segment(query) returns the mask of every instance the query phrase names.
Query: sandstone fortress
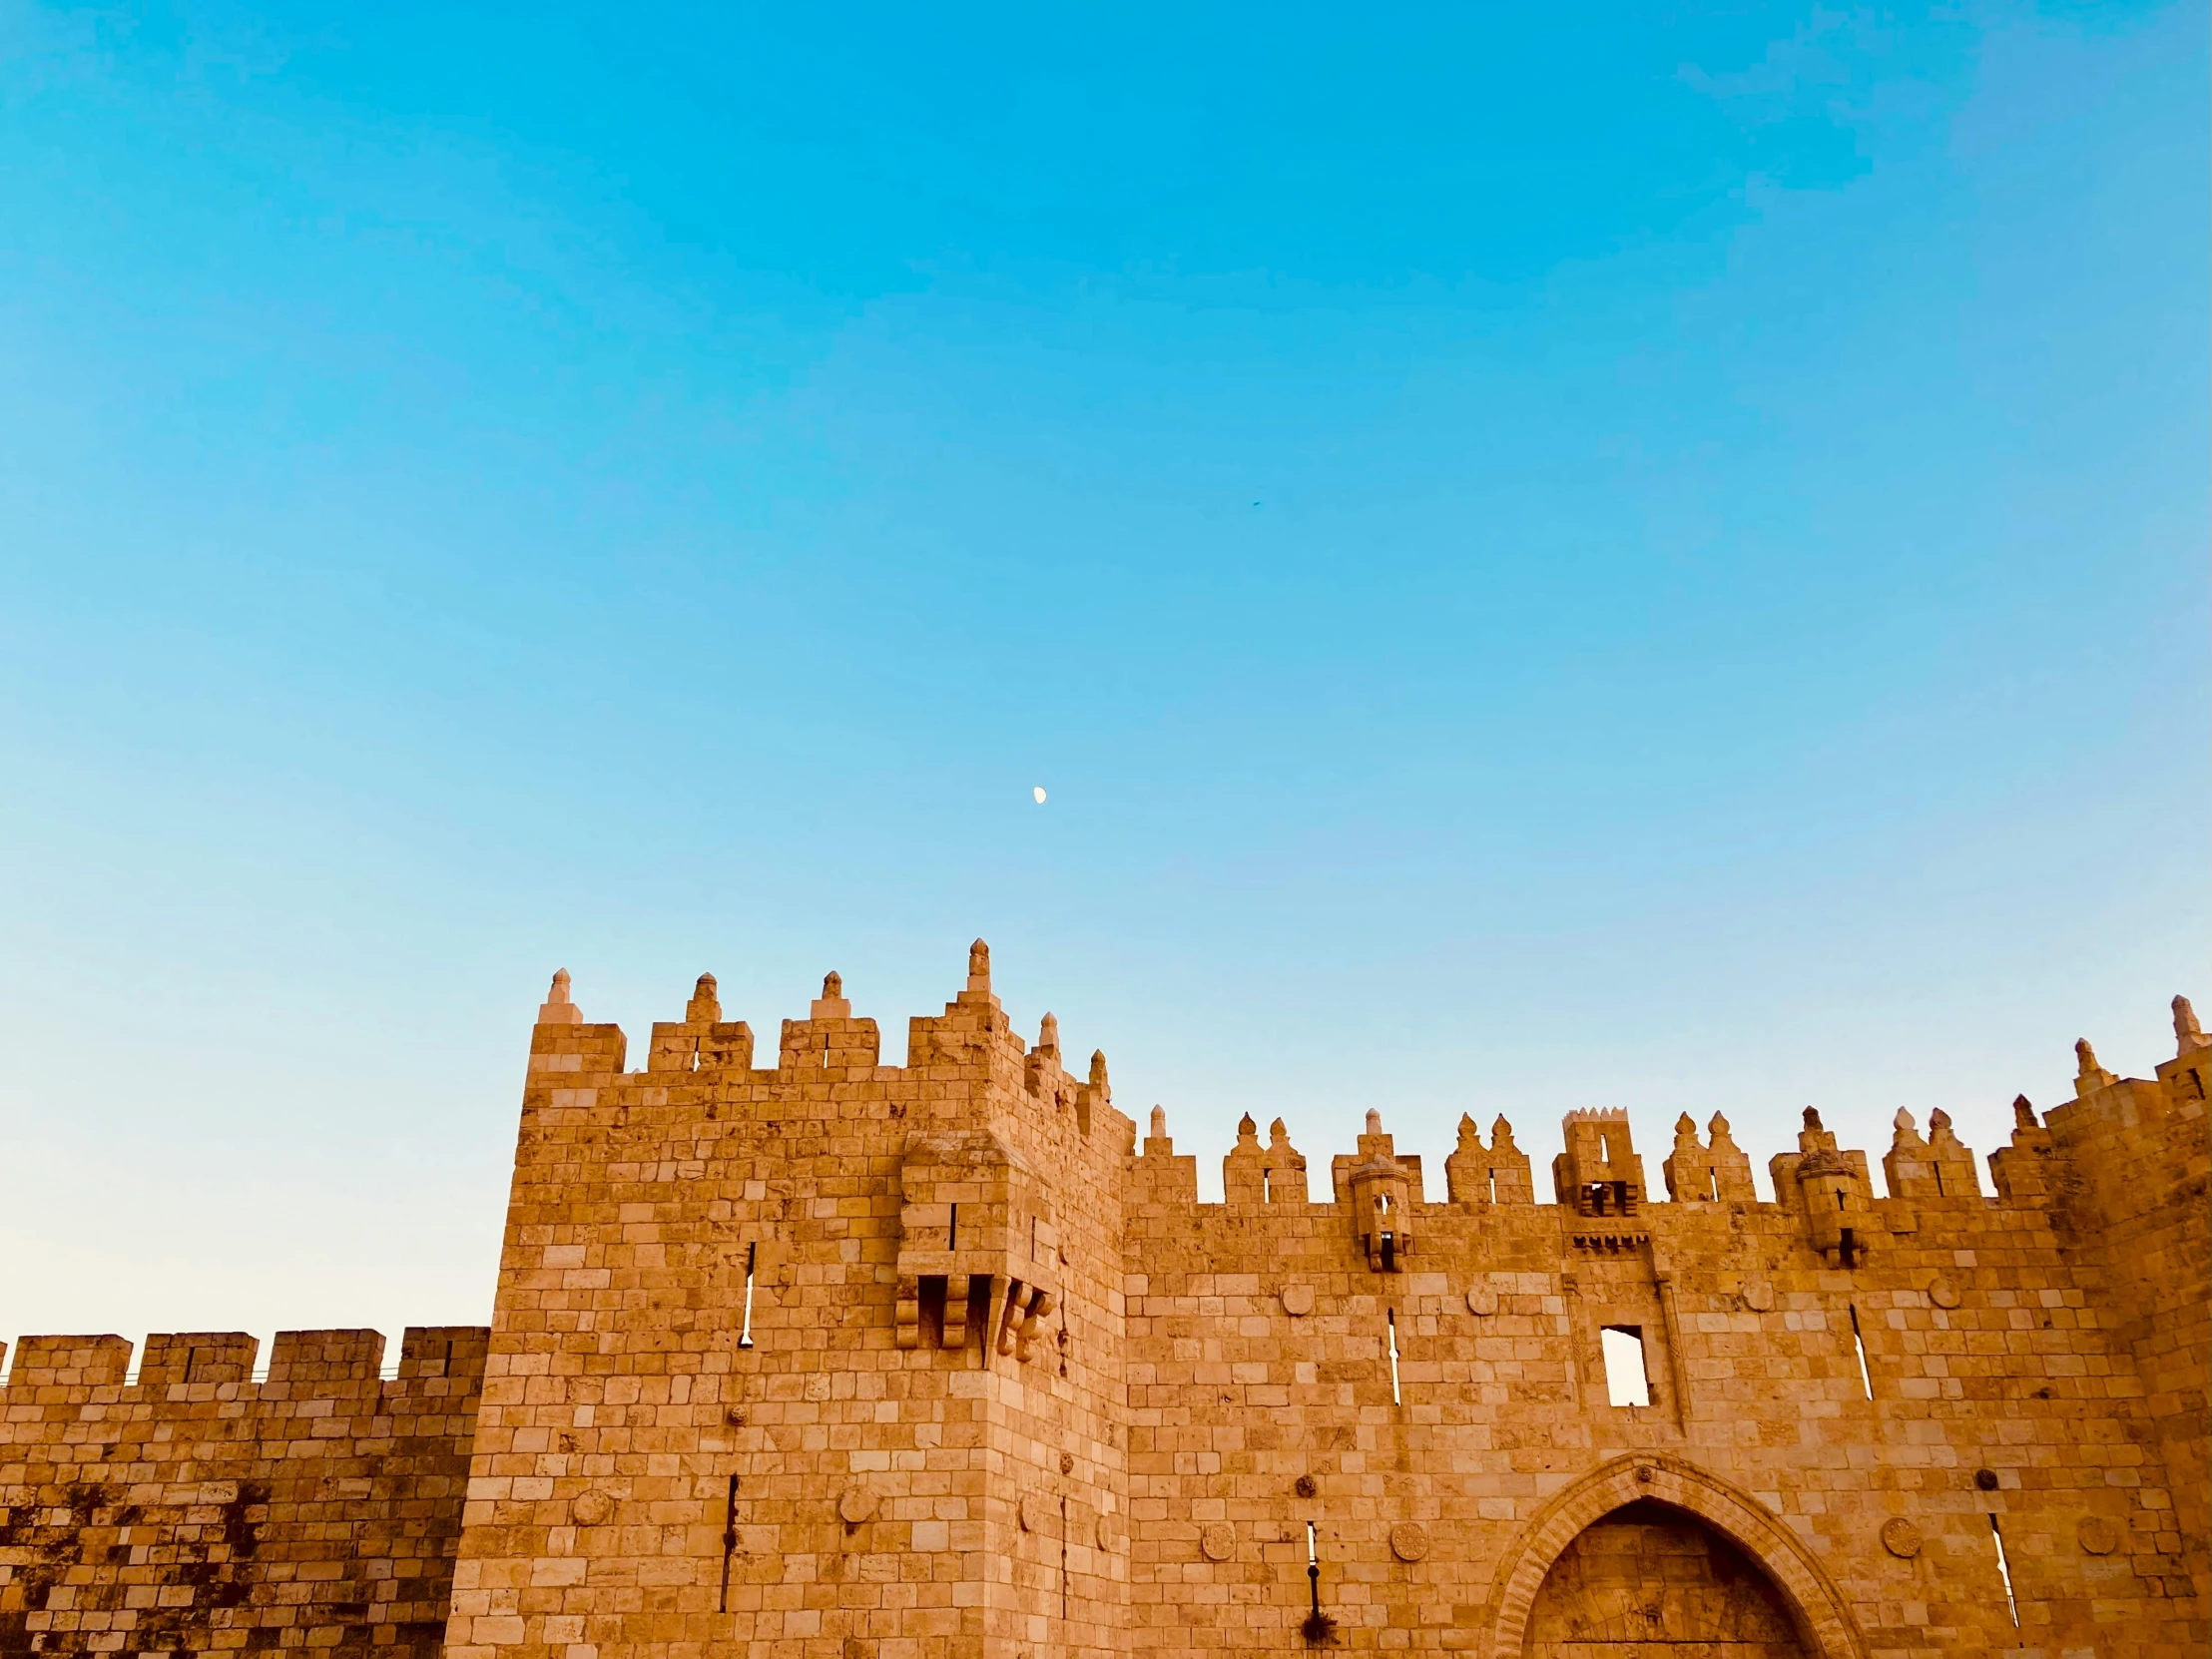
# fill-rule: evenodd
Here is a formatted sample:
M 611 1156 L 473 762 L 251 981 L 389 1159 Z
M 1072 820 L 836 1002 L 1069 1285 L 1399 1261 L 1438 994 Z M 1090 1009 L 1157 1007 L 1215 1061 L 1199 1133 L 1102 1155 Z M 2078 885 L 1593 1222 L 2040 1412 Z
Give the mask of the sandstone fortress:
M 876 1022 L 854 1016 L 835 977 L 764 1055 L 702 977 L 682 1019 L 655 1024 L 639 1070 L 617 1026 L 586 1023 L 560 974 L 533 1030 L 492 1328 L 409 1329 L 391 1366 L 373 1331 L 283 1333 L 265 1362 L 245 1335 L 23 1337 L 0 1387 L 0 1653 L 395 1652 L 486 1659 L 1056 1659 L 1060 1656 L 1441 1651 L 1517 1659 L 1860 1659 L 1997 1652 L 2077 1659 L 2207 1653 L 2211 1271 L 2206 1038 L 2176 998 L 2177 1054 L 2150 1079 L 2117 1078 L 2081 1043 L 2075 1097 L 2039 1116 L 2024 1100 L 1984 1179 L 1943 1113 L 1899 1119 L 1880 1180 L 1809 1111 L 1763 1202 L 1725 1120 L 1679 1120 L 1653 1183 L 1623 1111 L 1574 1111 L 1546 1175 L 1527 1127 L 1463 1122 L 1437 1187 L 1369 1112 L 1354 1149 L 1318 1164 L 1248 1117 L 1224 1166 L 1225 1203 L 1205 1204 L 1157 1109 L 1145 1134 L 1114 1105 L 1103 1056 L 1068 1070 L 1051 1016 L 1031 1044 L 1008 1028 L 979 942 L 958 996 L 911 1026 L 905 1066 L 882 1066 Z

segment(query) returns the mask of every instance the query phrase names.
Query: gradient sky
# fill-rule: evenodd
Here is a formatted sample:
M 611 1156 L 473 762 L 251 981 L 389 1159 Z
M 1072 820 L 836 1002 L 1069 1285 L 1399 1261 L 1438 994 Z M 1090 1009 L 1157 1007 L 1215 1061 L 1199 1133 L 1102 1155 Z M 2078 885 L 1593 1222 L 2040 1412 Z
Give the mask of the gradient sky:
M 1726 1111 L 1762 1173 L 1809 1101 L 1878 1157 L 1896 1108 L 1947 1108 L 1978 1153 L 2000 1144 L 2012 1095 L 2065 1099 L 2076 1035 L 2134 1075 L 2171 1053 L 2167 997 L 2209 993 L 2208 22 L 2198 2 L 2137 8 L 198 8 L 141 15 L 0 6 L 0 1335 L 487 1320 L 529 1023 L 553 967 L 641 1053 L 703 968 L 768 1040 L 834 969 L 901 1058 L 907 1018 L 953 995 L 978 932 L 1021 1030 L 1052 1008 L 1077 1056 L 1104 1047 L 1123 1110 L 1161 1103 L 1211 1189 L 1239 1113 L 1282 1117 L 1319 1168 L 1378 1106 L 1401 1147 L 1440 1163 L 1460 1111 L 1511 1116 L 1542 1170 L 1570 1107 L 1627 1106 L 1654 1185 L 1676 1113 Z

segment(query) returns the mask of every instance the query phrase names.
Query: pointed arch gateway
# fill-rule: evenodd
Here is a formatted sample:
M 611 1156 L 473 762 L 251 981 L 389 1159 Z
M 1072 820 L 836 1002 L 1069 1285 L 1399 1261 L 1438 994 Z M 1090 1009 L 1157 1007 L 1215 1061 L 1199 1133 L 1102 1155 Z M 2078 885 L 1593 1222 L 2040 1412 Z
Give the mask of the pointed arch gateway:
M 1484 1625 L 1486 1659 L 1524 1659 L 1546 1582 L 1556 1566 L 1574 1570 L 1586 1533 L 1619 1512 L 1637 1520 L 1671 1510 L 1718 1534 L 1723 1554 L 1739 1554 L 1765 1578 L 1772 1608 L 1794 1625 L 1795 1645 L 1811 1659 L 1866 1659 L 1865 1644 L 1836 1585 L 1799 1537 L 1758 1500 L 1725 1480 L 1680 1459 L 1652 1453 L 1616 1458 L 1554 1496 L 1524 1528 L 1501 1557 Z

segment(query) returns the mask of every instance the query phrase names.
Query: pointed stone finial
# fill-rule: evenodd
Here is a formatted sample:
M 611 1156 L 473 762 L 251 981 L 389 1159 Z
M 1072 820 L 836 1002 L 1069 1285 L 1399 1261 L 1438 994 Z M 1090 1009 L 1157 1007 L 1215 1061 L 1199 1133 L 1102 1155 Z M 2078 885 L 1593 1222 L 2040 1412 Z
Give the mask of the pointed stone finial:
M 1470 1114 L 1463 1113 L 1457 1127 L 1457 1144 L 1462 1149 L 1473 1151 L 1483 1150 L 1478 1127 Z
M 2031 1130 L 2039 1127 L 2035 1111 L 2027 1097 L 2022 1094 L 2016 1096 L 2012 1104 L 2016 1130 Z
M 1381 1115 L 1378 1109 L 1370 1109 L 1366 1114 L 1366 1133 L 1371 1136 L 1380 1136 L 1382 1132 Z
M 822 996 L 813 1002 L 810 1012 L 811 1020 L 849 1019 L 851 1012 L 850 1003 L 842 995 L 841 976 L 832 970 L 825 975 Z
M 1678 1142 L 1686 1141 L 1695 1144 L 1697 1140 L 1697 1130 L 1695 1122 L 1687 1112 L 1683 1112 L 1678 1118 L 1675 1128 L 1675 1134 Z
M 554 1024 L 574 1024 L 583 1022 L 581 1011 L 571 1000 L 571 982 L 568 970 L 560 968 L 553 975 L 547 999 L 540 1007 L 536 1023 L 541 1025 Z
M 1730 1123 L 1722 1113 L 1716 1112 L 1709 1121 L 1707 1128 L 1713 1146 L 1716 1150 L 1733 1144 L 1730 1137 Z
M 1919 1137 L 1915 1116 L 1907 1109 L 1901 1107 L 1894 1118 L 1894 1128 L 1900 1137 Z
M 1803 1112 L 1803 1129 L 1819 1132 L 1824 1128 L 1818 1108 L 1808 1105 Z
M 1278 1147 L 1288 1144 L 1287 1126 L 1281 1117 L 1277 1117 L 1270 1124 L 1270 1145 Z
M 1933 1111 L 1930 1124 L 1931 1138 L 1935 1141 L 1955 1140 L 1952 1130 L 1952 1119 L 1945 1109 L 1938 1107 Z
M 702 973 L 697 979 L 694 992 L 687 1006 L 686 1023 L 717 1023 L 721 1018 L 717 979 L 712 973 Z
M 1246 1144 L 1257 1145 L 1257 1124 L 1248 1111 L 1241 1117 L 1237 1130 L 1238 1142 L 1240 1146 Z
M 2077 1073 L 2082 1077 L 2092 1076 L 2103 1070 L 2091 1045 L 2086 1038 L 2077 1040 L 2074 1046 L 2077 1058 Z
M 1108 1071 L 1107 1062 L 1102 1050 L 1094 1050 L 1089 1066 L 1088 1083 L 1095 1089 L 1102 1089 L 1108 1086 Z
M 1493 1151 L 1501 1153 L 1517 1151 L 1510 1122 L 1500 1115 L 1495 1118 L 1491 1127 L 1491 1141 Z
M 1167 1138 L 1167 1117 L 1163 1106 L 1155 1105 L 1150 1112 L 1150 1139 L 1166 1142 Z
M 1042 1017 L 1036 1046 L 1038 1050 L 1057 1055 L 1059 1048 L 1059 1029 L 1055 1014 L 1047 1012 Z
M 969 953 L 967 989 L 969 993 L 989 994 L 991 990 L 990 952 L 987 943 L 980 937 L 971 942 Z
M 2173 1025 L 2177 1042 L 2177 1053 L 2185 1054 L 2212 1044 L 2201 1028 L 2190 1001 L 2186 996 L 2177 994 L 2172 1000 Z

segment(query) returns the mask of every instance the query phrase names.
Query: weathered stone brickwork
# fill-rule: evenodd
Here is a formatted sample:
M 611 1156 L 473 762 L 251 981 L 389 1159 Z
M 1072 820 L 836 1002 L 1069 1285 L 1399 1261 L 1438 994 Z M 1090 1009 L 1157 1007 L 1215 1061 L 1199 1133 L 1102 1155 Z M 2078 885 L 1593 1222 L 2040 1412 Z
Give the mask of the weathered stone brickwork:
M 1796 1147 L 1770 1159 L 1771 1204 L 1724 1120 L 1676 1122 L 1656 1193 L 1623 1111 L 1570 1113 L 1544 1182 L 1507 1123 L 1462 1121 L 1437 1202 L 1375 1112 L 1322 1178 L 1279 1125 L 1241 1124 L 1213 1205 L 1155 1109 L 1145 1138 L 1113 1104 L 1103 1057 L 1068 1072 L 1051 1016 L 1032 1045 L 1008 1028 L 979 942 L 962 993 L 910 1027 L 905 1065 L 891 1067 L 835 977 L 766 1055 L 702 978 L 681 1020 L 656 1024 L 639 1071 L 618 1027 L 585 1023 L 561 974 L 534 1030 L 489 1353 L 389 1384 L 356 1358 L 342 1378 L 254 1384 L 227 1339 L 160 1339 L 131 1388 L 119 1339 L 25 1339 L 9 1382 L 0 1458 L 0 1647 L 33 1651 L 195 1651 L 219 1645 L 429 1645 L 472 1659 L 749 1655 L 817 1659 L 1041 1659 L 1061 1655 L 1409 1651 L 1583 1659 L 2035 1653 L 2049 1659 L 2199 1655 L 2207 1648 L 2212 1232 L 2206 1042 L 2177 998 L 2177 1056 L 2147 1081 L 2112 1077 L 2082 1044 L 2075 1098 L 2040 1116 L 2024 1101 L 1983 1182 L 1945 1114 L 1900 1115 L 1880 1173 L 1808 1113 Z M 466 1457 L 465 1514 L 449 1497 Z
M 443 1637 L 486 1343 L 482 1328 L 409 1329 L 390 1377 L 381 1372 L 382 1337 L 362 1330 L 279 1334 L 263 1381 L 255 1381 L 256 1339 L 240 1334 L 153 1336 L 130 1382 L 131 1345 L 118 1338 L 26 1338 L 18 1345 L 0 1408 L 0 1653 L 175 1653 L 314 1647 L 326 1651 L 437 1654 Z

